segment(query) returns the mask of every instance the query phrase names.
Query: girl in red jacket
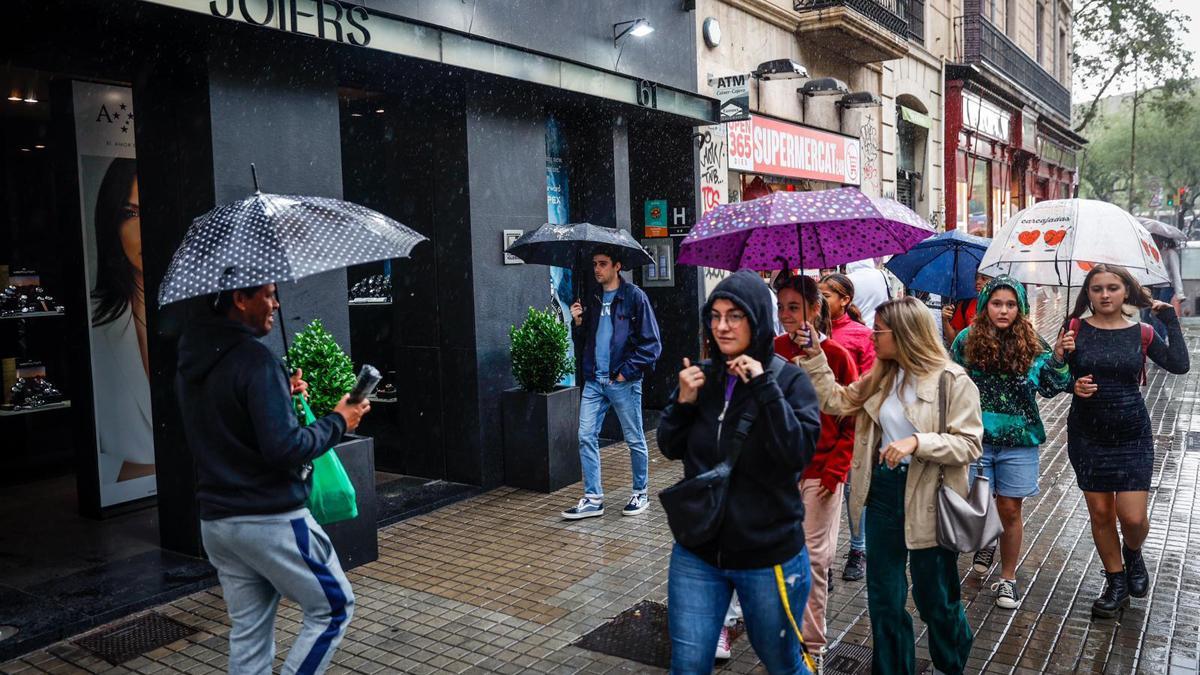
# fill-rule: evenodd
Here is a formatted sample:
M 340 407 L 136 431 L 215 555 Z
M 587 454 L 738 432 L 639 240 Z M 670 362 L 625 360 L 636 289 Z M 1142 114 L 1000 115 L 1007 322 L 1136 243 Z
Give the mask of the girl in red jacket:
M 842 493 L 850 466 L 854 441 L 854 417 L 837 418 L 822 414 L 820 435 L 813 458 L 803 472 L 800 487 L 805 508 L 804 526 L 812 571 L 812 583 L 801 629 L 811 653 L 820 654 L 826 644 L 825 619 L 829 572 L 836 549 L 843 498 Z M 776 281 L 779 321 L 787 332 L 775 339 L 775 353 L 797 363 L 808 340 L 807 323 L 815 324 L 821 336 L 821 347 L 838 382 L 844 386 L 855 382 L 859 376 L 857 365 L 847 349 L 829 337 L 829 310 L 814 280 L 806 276 L 794 276 L 784 273 Z

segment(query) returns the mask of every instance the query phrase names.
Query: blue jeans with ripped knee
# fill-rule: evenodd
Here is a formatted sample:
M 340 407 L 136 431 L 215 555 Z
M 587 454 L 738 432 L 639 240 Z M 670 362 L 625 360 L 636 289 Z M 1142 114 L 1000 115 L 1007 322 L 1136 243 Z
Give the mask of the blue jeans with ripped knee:
M 708 674 L 713 670 L 716 646 L 733 591 L 737 590 L 750 643 L 767 671 L 773 674 L 810 674 L 802 657 L 800 641 L 784 608 L 773 567 L 734 570 L 716 568 L 676 543 L 670 560 L 668 590 L 668 614 L 672 646 L 671 673 L 675 675 Z M 811 583 L 809 558 L 805 548 L 782 565 L 789 606 L 797 625 L 802 621 Z

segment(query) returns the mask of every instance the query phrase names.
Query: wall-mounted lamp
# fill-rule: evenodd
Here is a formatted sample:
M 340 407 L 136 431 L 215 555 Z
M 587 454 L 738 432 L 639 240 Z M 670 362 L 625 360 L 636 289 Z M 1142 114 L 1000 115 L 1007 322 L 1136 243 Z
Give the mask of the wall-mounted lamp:
M 24 98 L 18 94 L 14 94 L 7 97 L 7 101 L 17 102 L 21 102 Z
M 838 108 L 857 108 L 878 107 L 882 105 L 880 98 L 871 92 L 861 91 L 847 94 L 837 101 Z
M 839 132 L 843 126 L 843 114 L 846 109 L 878 107 L 882 105 L 880 98 L 871 92 L 865 91 L 859 91 L 850 93 L 845 95 L 836 102 L 838 112 L 839 124 Z
M 832 95 L 845 95 L 850 93 L 847 85 L 843 82 L 835 78 L 817 78 L 808 81 L 796 91 L 806 97 Z
M 761 63 L 752 74 L 758 79 L 765 80 L 808 78 L 808 71 L 804 66 L 791 59 L 778 59 Z
M 807 101 L 810 97 L 819 96 L 845 95 L 849 93 L 849 88 L 844 82 L 835 78 L 828 77 L 824 78 L 817 78 L 810 80 L 796 90 L 801 95 L 802 113 L 802 121 L 806 123 Z
M 35 93 L 29 92 L 23 100 L 26 103 L 39 103 Z
M 627 36 L 639 37 L 645 37 L 655 30 L 645 18 L 639 18 L 634 20 L 621 22 L 613 24 L 613 37 L 614 47 L 618 45 L 619 41 Z

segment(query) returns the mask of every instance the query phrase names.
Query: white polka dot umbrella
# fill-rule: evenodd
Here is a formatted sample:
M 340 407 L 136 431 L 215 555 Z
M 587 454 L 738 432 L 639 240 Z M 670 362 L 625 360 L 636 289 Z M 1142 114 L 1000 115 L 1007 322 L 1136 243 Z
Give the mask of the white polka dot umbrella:
M 159 289 L 159 306 L 185 299 L 234 289 L 295 280 L 326 271 L 362 263 L 408 256 L 415 245 L 426 240 L 424 236 L 388 217 L 359 205 L 330 198 L 256 193 L 249 198 L 218 207 L 194 220 L 170 264 Z

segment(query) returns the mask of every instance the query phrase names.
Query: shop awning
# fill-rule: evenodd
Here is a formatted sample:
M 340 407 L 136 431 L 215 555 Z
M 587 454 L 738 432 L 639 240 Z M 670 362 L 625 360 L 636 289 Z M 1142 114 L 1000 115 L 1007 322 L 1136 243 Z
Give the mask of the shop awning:
M 898 106 L 901 113 L 901 119 L 915 125 L 929 130 L 932 126 L 932 121 L 930 116 L 928 115 L 903 106 Z

